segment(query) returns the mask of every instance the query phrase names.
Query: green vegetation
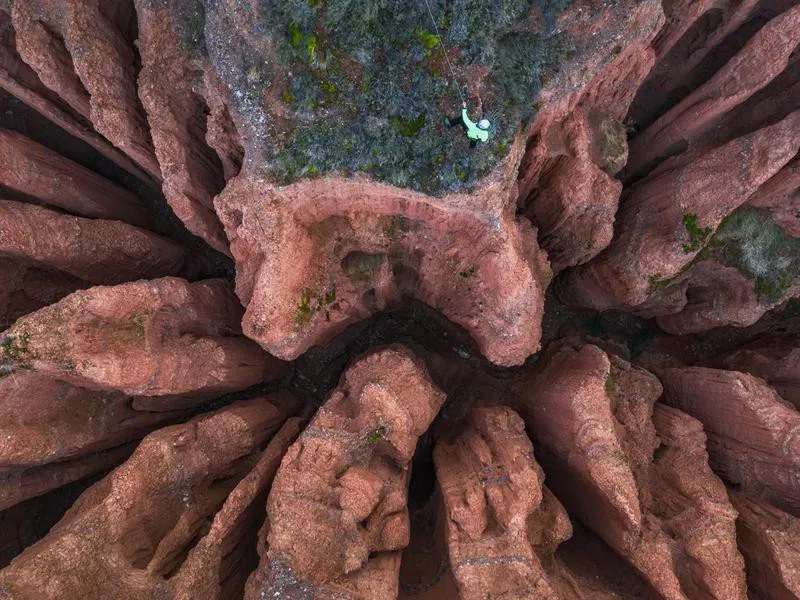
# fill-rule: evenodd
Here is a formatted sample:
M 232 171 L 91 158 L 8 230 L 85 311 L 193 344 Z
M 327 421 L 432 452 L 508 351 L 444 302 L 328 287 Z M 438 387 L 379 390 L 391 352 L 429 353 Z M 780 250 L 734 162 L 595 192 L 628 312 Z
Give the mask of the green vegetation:
M 684 214 L 682 220 L 689 237 L 689 244 L 682 244 L 682 248 L 685 253 L 695 252 L 701 249 L 705 242 L 713 232 L 713 229 L 709 227 L 703 228 L 697 227 L 698 216 L 695 214 Z
M 616 393 L 616 385 L 617 377 L 613 366 L 610 370 L 608 375 L 605 380 L 604 387 L 606 394 L 609 398 L 613 398 Z
M 28 344 L 31 337 L 26 331 L 19 335 L 7 335 L 0 343 L 0 378 L 4 377 L 10 374 L 17 368 L 29 368 L 30 366 L 27 360 L 29 351 Z
M 383 426 L 379 426 L 374 430 L 367 436 L 366 441 L 368 445 L 373 446 L 377 444 L 380 440 L 384 439 L 386 432 L 386 428 Z
M 535 114 L 534 100 L 544 81 L 555 74 L 569 52 L 566 34 L 554 33 L 556 20 L 570 0 L 431 0 L 431 8 L 442 38 L 436 34 L 425 4 L 400 0 L 262 0 L 258 3 L 209 3 L 206 7 L 206 43 L 210 58 L 232 92 L 233 109 L 251 157 L 262 156 L 266 175 L 284 185 L 315 174 L 364 172 L 381 181 L 437 195 L 468 188 L 487 175 L 506 156 L 515 132 Z M 472 118 L 480 117 L 476 93 L 495 128 L 490 142 L 471 149 L 465 135 L 445 127 L 444 117 L 458 114 L 461 102 L 445 58 L 445 48 L 468 98 Z M 476 73 L 486 74 L 479 90 L 468 78 Z M 240 34 L 241 22 L 254 24 L 246 37 Z
M 797 279 L 800 274 L 800 241 L 790 236 L 764 211 L 748 207 L 741 207 L 724 219 L 706 248 L 697 259 L 712 257 L 723 263 L 736 268 L 754 282 L 756 292 L 771 303 L 780 302 L 784 297 L 786 291 Z
M 326 290 L 318 293 L 314 293 L 308 288 L 304 289 L 299 299 L 295 317 L 295 322 L 298 327 L 302 326 L 308 323 L 317 312 L 322 310 L 327 306 L 335 302 L 336 298 L 336 289 L 334 284 L 330 284 Z
M 662 290 L 667 287 L 676 280 L 676 276 L 668 277 L 663 277 L 659 274 L 655 274 L 649 278 L 649 283 L 648 294 L 652 294 Z

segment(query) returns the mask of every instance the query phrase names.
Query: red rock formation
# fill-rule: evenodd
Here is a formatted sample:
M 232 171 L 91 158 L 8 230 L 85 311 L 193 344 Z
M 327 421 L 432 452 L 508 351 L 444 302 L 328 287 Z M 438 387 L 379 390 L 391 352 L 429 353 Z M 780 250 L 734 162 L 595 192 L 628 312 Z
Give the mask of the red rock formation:
M 775 222 L 792 237 L 800 239 L 800 157 L 796 156 L 775 175 L 760 187 L 748 200 L 748 206 L 768 209 Z
M 409 519 L 407 509 L 407 491 L 410 463 L 419 437 L 428 427 L 446 398 L 431 382 L 423 365 L 402 347 L 391 347 L 363 356 L 349 367 L 341 382 L 286 455 L 277 474 L 268 500 L 268 549 L 248 586 L 247 598 L 274 597 L 341 597 L 380 600 L 397 597 L 400 554 L 409 541 Z
M 576 348 L 563 342 L 547 350 L 522 394 L 529 429 L 534 432 L 551 487 L 572 513 L 632 564 L 663 598 L 746 598 L 741 558 L 736 551 L 733 521 L 735 514 L 727 502 L 724 488 L 708 467 L 700 424 L 681 413 L 660 411 L 655 419 L 661 442 L 652 421 L 654 404 L 662 388 L 652 375 L 590 345 Z M 706 552 L 696 536 L 710 529 L 714 531 L 718 541 L 714 550 Z
M 181 43 L 178 28 L 189 26 L 184 23 L 175 23 L 177 17 L 166 7 L 157 8 L 149 2 L 137 2 L 139 29 L 139 47 L 142 57 L 143 66 L 139 82 L 139 93 L 145 108 L 163 178 L 164 195 L 175 213 L 190 230 L 221 252 L 228 253 L 228 244 L 221 223 L 214 212 L 213 199 L 224 186 L 222 164 L 216 154 L 206 143 L 207 115 L 209 109 L 199 89 L 202 85 L 203 69 L 198 52 L 187 52 L 185 43 Z
M 543 253 L 538 250 L 531 228 L 513 218 L 504 207 L 508 193 L 496 187 L 479 196 L 451 196 L 436 200 L 421 194 L 367 181 L 336 179 L 303 182 L 280 189 L 264 187 L 239 174 L 216 200 L 217 209 L 226 229 L 237 264 L 237 293 L 246 307 L 242 330 L 278 358 L 293 359 L 314 344 L 323 344 L 349 324 L 398 303 L 405 294 L 417 297 L 468 330 L 489 360 L 504 365 L 520 364 L 538 348 L 544 289 L 551 275 Z
M 65 100 L 78 113 L 91 121 L 96 130 L 129 156 L 155 179 L 161 176 L 153 151 L 144 115 L 138 100 L 136 85 L 138 57 L 134 47 L 135 13 L 131 2 L 113 2 L 106 0 L 32 0 L 24 2 L 15 2 L 12 11 L 12 21 L 17 34 L 18 52 L 47 86 Z
M 260 449 L 297 405 L 290 397 L 275 395 L 239 402 L 186 423 L 159 430 L 145 438 L 128 461 L 84 493 L 46 537 L 24 551 L 0 575 L 0 588 L 17 598 L 75 598 L 124 597 L 132 600 L 169 597 L 176 580 L 186 584 L 181 567 L 197 560 L 190 552 L 204 553 L 209 543 L 220 542 L 207 566 L 212 569 L 239 533 L 233 529 L 256 495 L 269 481 L 269 465 L 276 462 L 275 454 L 291 440 L 291 429 L 280 436 L 275 447 L 268 447 L 263 461 Z M 224 589 L 226 570 L 236 571 L 235 564 L 217 568 L 208 578 Z M 195 588 L 192 598 L 222 598 L 220 589 Z M 203 529 L 220 507 L 208 533 Z M 236 487 L 249 471 L 252 477 Z M 207 534 L 213 539 L 200 545 Z
M 139 411 L 133 408 L 131 399 L 120 392 L 100 392 L 75 387 L 32 371 L 22 371 L 0 379 L 0 469 L 18 469 L 55 463 L 122 445 L 130 441 L 139 439 L 155 427 L 186 416 L 186 411 L 162 412 Z
M 747 564 L 748 584 L 753 592 L 764 598 L 779 600 L 791 600 L 800 596 L 800 520 L 764 502 L 742 495 L 733 493 L 730 499 L 738 513 L 737 530 L 740 547 Z
M 700 422 L 677 409 L 657 403 L 653 413 L 653 423 L 661 442 L 650 478 L 649 509 L 662 520 L 664 529 L 677 539 L 679 551 L 674 554 L 683 589 L 690 599 L 746 599 L 744 562 L 738 550 L 735 525 L 736 511 L 731 507 L 725 487 L 709 466 L 709 458 L 706 449 L 706 437 Z
M 627 159 L 626 129 L 623 120 L 638 87 L 655 61 L 649 44 L 663 21 L 660 2 L 640 2 L 628 12 L 611 13 L 608 18 L 619 21 L 614 28 L 617 38 L 625 41 L 624 45 L 592 47 L 607 63 L 586 86 L 574 86 L 563 98 L 552 98 L 547 90 L 542 97 L 544 107 L 537 115 L 519 175 L 520 194 L 525 213 L 539 228 L 540 244 L 548 252 L 554 271 L 585 263 L 606 247 L 612 240 L 614 216 L 623 185 L 613 177 L 624 165 Z
M 511 409 L 504 407 L 473 407 L 470 412 L 464 430 L 451 440 L 440 440 L 434 450 L 437 477 L 445 503 L 450 564 L 462 600 L 504 597 L 558 599 L 548 580 L 528 534 L 529 521 L 534 522 L 533 528 L 544 535 L 542 524 L 535 523 L 534 515 L 542 502 L 542 473 L 533 456 L 533 448 L 525 433 L 523 420 Z
M 798 152 L 800 141 L 796 133 L 800 123 L 800 111 L 796 111 L 777 123 L 736 139 L 720 147 L 680 160 L 684 166 L 673 166 L 674 160 L 668 160 L 646 178 L 631 188 L 618 216 L 617 235 L 613 243 L 590 263 L 571 270 L 556 284 L 559 296 L 567 302 L 599 309 L 616 308 L 634 308 L 644 303 L 659 288 L 658 283 L 676 275 L 693 260 L 724 217 L 740 205 Z
M 120 220 L 131 224 L 146 226 L 149 221 L 139 200 L 135 195 L 91 171 L 69 160 L 15 132 L 0 129 L 0 159 L 6 167 L 0 175 L 0 183 L 12 190 L 35 198 L 43 202 L 80 216 Z
M 19 469 L 0 469 L 0 510 L 14 506 L 26 500 L 37 497 L 55 489 L 107 470 L 114 467 L 126 459 L 136 447 L 134 442 L 125 445 L 58 463 L 54 463 Z
M 34 267 L 30 267 L 9 259 L 4 259 L 0 265 L 0 280 L 3 284 L 0 288 L 0 330 L 6 330 L 15 320 L 24 315 L 56 302 L 72 292 L 87 286 L 85 282 L 63 273 L 57 273 Z
M 800 338 L 796 335 L 773 335 L 763 337 L 736 349 L 717 360 L 718 366 L 730 370 L 746 372 L 764 380 L 787 401 L 800 410 Z
M 23 61 L 17 52 L 15 34 L 9 12 L 0 9 L 0 88 L 18 99 L 44 116 L 66 132 L 88 144 L 102 155 L 124 170 L 146 181 L 150 176 L 139 167 L 126 155 L 94 131 L 84 116 L 76 112 L 61 98 L 43 85 L 36 73 Z
M 23 264 L 58 270 L 91 283 L 114 284 L 132 280 L 180 274 L 187 251 L 171 240 L 118 221 L 96 219 L 92 220 L 64 215 L 38 206 L 0 199 L 0 256 L 22 262 Z
M 191 284 L 178 278 L 162 278 L 76 292 L 57 303 L 21 318 L 7 332 L 2 358 L 21 368 L 28 368 L 91 389 L 116 390 L 138 397 L 133 407 L 146 410 L 166 410 L 196 404 L 198 398 L 207 398 L 242 389 L 280 375 L 281 369 L 277 362 L 240 334 L 241 309 L 226 281 L 214 280 Z
M 664 401 L 690 414 L 702 422 L 708 438 L 708 448 L 711 466 L 724 479 L 739 486 L 749 495 L 766 500 L 795 514 L 800 514 L 800 481 L 795 477 L 800 461 L 800 414 L 761 380 L 744 373 L 698 367 L 665 367 L 659 370 L 659 376 L 664 386 Z
M 800 6 L 796 6 L 773 19 L 756 32 L 743 48 L 706 82 L 691 92 L 634 139 L 631 144 L 631 158 L 626 168 L 626 173 L 633 174 L 643 171 L 647 166 L 690 145 L 718 119 L 774 80 L 788 65 L 790 56 L 800 41 Z

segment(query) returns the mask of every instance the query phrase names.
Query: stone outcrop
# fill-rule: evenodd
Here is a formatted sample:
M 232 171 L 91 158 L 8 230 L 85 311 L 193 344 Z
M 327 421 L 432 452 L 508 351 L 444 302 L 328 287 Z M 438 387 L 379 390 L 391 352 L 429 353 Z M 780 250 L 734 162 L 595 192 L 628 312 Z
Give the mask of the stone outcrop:
M 39 206 L 7 200 L 0 200 L 0 256 L 18 261 L 22 264 L 60 271 L 89 283 L 102 284 L 114 284 L 139 279 L 146 279 L 181 274 L 187 251 L 171 240 L 142 229 L 117 221 L 101 219 L 87 219 L 65 215 Z
M 43 83 L 67 102 L 75 112 L 90 120 L 96 130 L 129 156 L 156 180 L 161 174 L 154 154 L 144 114 L 138 99 L 136 83 L 138 58 L 135 46 L 136 17 L 132 2 L 110 2 L 106 0 L 27 0 L 13 3 L 11 14 L 16 35 L 17 49 L 23 59 L 37 74 Z
M 699 367 L 663 367 L 658 374 L 664 386 L 664 401 L 700 420 L 708 437 L 708 449 L 711 467 L 725 480 L 739 486 L 748 495 L 765 500 L 796 514 L 800 514 L 800 482 L 796 477 L 800 455 L 800 413 L 761 380 L 745 373 Z
M 241 309 L 228 283 L 222 280 L 189 283 L 174 277 L 105 287 L 101 286 L 73 293 L 57 303 L 21 318 L 5 334 L 1 358 L 15 369 L 30 369 L 90 389 L 115 390 L 137 397 L 133 407 L 148 410 L 168 410 L 194 404 L 200 399 L 240 390 L 280 375 L 282 370 L 278 362 L 240 334 Z
M 268 547 L 254 576 L 248 583 L 246 598 L 275 597 L 287 598 L 324 597 L 375 599 L 395 598 L 398 593 L 398 579 L 401 551 L 409 542 L 407 495 L 410 462 L 419 436 L 426 431 L 446 398 L 432 383 L 423 364 L 401 347 L 389 347 L 361 357 L 349 367 L 339 385 L 287 453 L 277 473 L 268 499 Z
M 544 253 L 538 249 L 532 229 L 507 212 L 508 191 L 496 186 L 479 196 L 449 196 L 443 200 L 376 183 L 352 179 L 308 181 L 276 190 L 239 174 L 216 199 L 216 207 L 225 227 L 237 265 L 237 293 L 246 308 L 242 330 L 279 358 L 292 359 L 313 345 L 325 343 L 348 325 L 398 303 L 406 295 L 422 300 L 471 333 L 488 359 L 502 365 L 520 364 L 539 347 L 544 290 L 551 276 Z
M 543 500 L 542 489 L 543 474 L 533 455 L 533 448 L 526 434 L 523 420 L 509 407 L 472 407 L 462 432 L 450 439 L 437 441 L 434 451 L 437 478 L 445 504 L 450 565 L 462 600 L 476 600 L 491 597 L 558 599 L 534 550 L 534 541 L 544 542 L 540 534 L 559 535 L 558 531 L 544 531 L 545 523 L 537 523 L 537 512 Z M 540 535 L 537 541 L 529 537 L 529 523 Z
M 625 165 L 628 155 L 626 127 L 623 122 L 637 89 L 654 63 L 654 53 L 649 45 L 663 21 L 661 3 L 648 1 L 639 3 L 629 11 L 609 12 L 608 19 L 613 21 L 618 45 L 611 47 L 595 44 L 591 49 L 608 61 L 587 85 L 569 87 L 569 92 L 560 98 L 546 89 L 540 101 L 542 108 L 536 117 L 519 173 L 520 199 L 525 214 L 537 225 L 541 245 L 547 251 L 554 271 L 585 263 L 611 243 L 615 213 L 623 184 L 613 176 Z
M 735 514 L 727 501 L 723 485 L 708 468 L 700 424 L 677 411 L 666 413 L 659 408 L 654 419 L 654 405 L 662 391 L 656 377 L 591 345 L 563 342 L 547 349 L 522 391 L 522 407 L 548 477 L 548 483 L 574 517 L 578 518 L 634 567 L 663 598 L 745 598 L 743 564 L 736 550 L 733 522 Z M 710 530 L 715 532 L 717 543 L 714 551 L 704 551 L 696 536 Z
M 6 167 L 0 175 L 0 184 L 16 192 L 30 196 L 42 202 L 79 216 L 118 220 L 137 225 L 146 226 L 149 220 L 139 199 L 132 193 L 82 166 L 15 132 L 0 129 L 0 159 Z
M 241 583 L 241 573 L 236 574 L 235 551 L 231 557 L 233 564 L 220 565 L 242 532 L 236 530 L 237 520 L 244 517 L 250 505 L 267 484 L 282 448 L 287 447 L 298 424 L 289 425 L 262 454 L 261 449 L 296 407 L 296 401 L 287 396 L 274 395 L 235 403 L 219 410 L 148 435 L 124 464 L 86 491 L 47 536 L 23 552 L 0 575 L 0 590 L 19 599 L 38 598 L 123 597 L 133 600 L 160 597 L 222 598 L 229 574 Z M 211 590 L 196 579 L 199 561 L 207 567 Z M 189 596 L 177 596 L 177 581 L 193 590 Z M 193 589 L 188 580 L 197 580 L 198 587 Z
M 143 65 L 139 80 L 139 94 L 147 114 L 147 119 L 163 179 L 163 192 L 170 206 L 191 232 L 199 236 L 220 252 L 228 253 L 228 243 L 221 224 L 214 211 L 213 199 L 224 186 L 223 167 L 219 158 L 206 141 L 210 109 L 203 95 L 204 47 L 202 40 L 192 39 L 188 29 L 193 25 L 166 7 L 155 5 L 148 1 L 138 1 L 136 5 L 139 27 L 138 47 L 141 53 Z M 202 20 L 202 8 L 196 8 L 194 18 Z
M 773 598 L 777 600 L 788 600 L 800 596 L 800 520 L 780 510 L 769 504 L 744 495 L 731 493 L 731 502 L 738 513 L 737 530 L 740 547 L 747 564 L 748 584 L 753 591 L 765 598 Z
M 786 400 L 800 410 L 800 337 L 792 334 L 773 334 L 763 336 L 721 357 L 715 362 L 722 368 L 749 373 L 764 380 Z

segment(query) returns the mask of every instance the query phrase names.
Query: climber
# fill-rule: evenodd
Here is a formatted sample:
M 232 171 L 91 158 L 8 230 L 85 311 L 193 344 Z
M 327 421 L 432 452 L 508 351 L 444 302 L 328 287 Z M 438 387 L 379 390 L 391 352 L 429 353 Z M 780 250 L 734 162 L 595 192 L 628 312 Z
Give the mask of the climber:
M 477 124 L 471 121 L 468 116 L 466 102 L 462 102 L 462 107 L 461 116 L 454 118 L 445 118 L 445 123 L 447 127 L 452 127 L 456 125 L 461 125 L 471 143 L 471 147 L 476 147 L 479 141 L 484 142 L 488 141 L 489 135 L 489 130 L 491 125 L 488 119 L 484 118 L 479 120 Z

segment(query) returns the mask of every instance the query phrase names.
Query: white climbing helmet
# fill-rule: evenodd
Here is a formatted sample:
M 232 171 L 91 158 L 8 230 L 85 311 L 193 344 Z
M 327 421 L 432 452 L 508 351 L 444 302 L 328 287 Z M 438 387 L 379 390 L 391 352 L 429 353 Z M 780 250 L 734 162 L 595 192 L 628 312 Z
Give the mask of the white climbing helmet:
M 478 127 L 484 130 L 488 130 L 490 127 L 490 122 L 489 120 L 484 118 L 485 119 L 481 119 L 478 123 Z

